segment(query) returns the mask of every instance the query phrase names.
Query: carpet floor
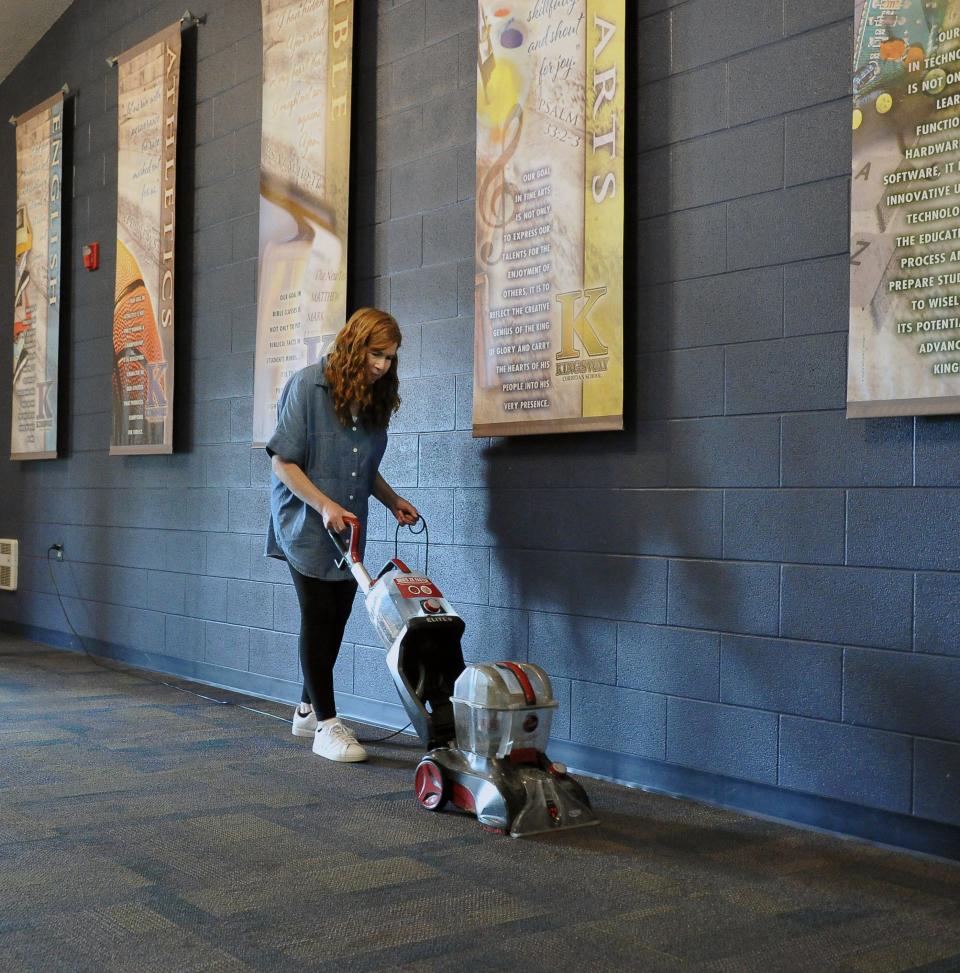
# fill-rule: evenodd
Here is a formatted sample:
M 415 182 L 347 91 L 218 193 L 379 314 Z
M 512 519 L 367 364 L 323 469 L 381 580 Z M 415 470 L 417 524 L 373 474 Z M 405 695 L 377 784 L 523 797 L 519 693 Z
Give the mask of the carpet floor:
M 146 680 L 129 668 L 106 669 L 83 656 L 0 635 L 0 971 L 376 971 L 639 971 L 877 973 L 960 971 L 960 867 L 597 781 L 584 781 L 602 823 L 595 828 L 517 840 L 484 833 L 474 819 L 458 811 L 427 812 L 412 797 L 412 774 L 421 750 L 408 736 L 372 746 L 368 764 L 338 766 L 311 755 L 309 740 L 294 738 L 283 723 L 232 705 L 219 705 Z M 195 686 L 203 692 L 288 718 L 289 707 Z

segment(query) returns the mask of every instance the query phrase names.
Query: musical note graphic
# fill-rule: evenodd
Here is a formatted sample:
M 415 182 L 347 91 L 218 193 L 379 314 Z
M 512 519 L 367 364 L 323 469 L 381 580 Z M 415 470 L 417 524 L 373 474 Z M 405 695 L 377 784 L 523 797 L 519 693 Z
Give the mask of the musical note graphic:
M 514 200 L 517 190 L 515 185 L 507 180 L 506 167 L 519 145 L 522 131 L 524 114 L 521 105 L 515 104 L 504 125 L 504 148 L 482 177 L 478 191 L 478 215 L 485 225 L 492 229 L 490 237 L 482 243 L 479 249 L 479 257 L 487 266 L 498 262 L 502 253 L 502 228 L 512 219 L 515 206 Z M 507 134 L 512 128 L 512 132 L 508 142 Z

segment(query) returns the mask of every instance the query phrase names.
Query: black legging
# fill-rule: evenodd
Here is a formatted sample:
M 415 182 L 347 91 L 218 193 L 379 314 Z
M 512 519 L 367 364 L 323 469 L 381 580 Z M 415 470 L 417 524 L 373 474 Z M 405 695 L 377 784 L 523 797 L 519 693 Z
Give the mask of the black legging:
M 345 627 L 351 611 L 357 584 L 353 579 L 326 581 L 305 576 L 288 563 L 298 598 L 301 616 L 299 651 L 303 680 L 302 702 L 312 702 L 318 721 L 336 717 L 333 680 L 333 670 L 338 656 Z

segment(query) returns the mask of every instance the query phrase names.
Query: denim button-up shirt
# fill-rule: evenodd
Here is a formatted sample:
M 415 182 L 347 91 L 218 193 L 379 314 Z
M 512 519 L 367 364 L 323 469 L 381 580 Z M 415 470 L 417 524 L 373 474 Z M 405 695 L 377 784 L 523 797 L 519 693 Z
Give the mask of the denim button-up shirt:
M 345 427 L 336 414 L 325 374 L 326 357 L 294 374 L 282 392 L 278 405 L 278 426 L 266 446 L 267 452 L 299 466 L 319 490 L 358 517 L 362 525 L 361 552 L 366 534 L 368 502 L 387 443 L 386 430 L 369 429 L 359 420 Z M 339 555 L 324 526 L 322 516 L 299 498 L 273 474 L 272 478 L 271 515 L 266 545 L 266 555 L 288 560 L 302 575 L 325 580 L 344 580 L 350 577 L 349 570 L 336 568 Z

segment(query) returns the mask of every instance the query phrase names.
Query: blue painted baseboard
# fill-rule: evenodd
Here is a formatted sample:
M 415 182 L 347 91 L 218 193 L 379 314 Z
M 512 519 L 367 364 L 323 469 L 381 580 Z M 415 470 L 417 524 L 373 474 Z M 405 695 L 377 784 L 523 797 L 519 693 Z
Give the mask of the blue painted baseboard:
M 640 757 L 608 751 L 586 745 L 556 739 L 551 741 L 550 755 L 578 773 L 674 797 L 691 799 L 728 809 L 899 849 L 960 861 L 960 827 L 748 781 L 734 779 Z M 87 651 L 155 672 L 192 680 L 202 684 L 276 701 L 293 703 L 300 698 L 300 686 L 285 680 L 137 650 L 86 638 Z M 402 705 L 338 692 L 338 711 L 349 719 L 396 730 L 409 722 Z M 67 633 L 0 620 L 0 630 L 59 648 L 82 653 L 84 647 L 75 636 Z

